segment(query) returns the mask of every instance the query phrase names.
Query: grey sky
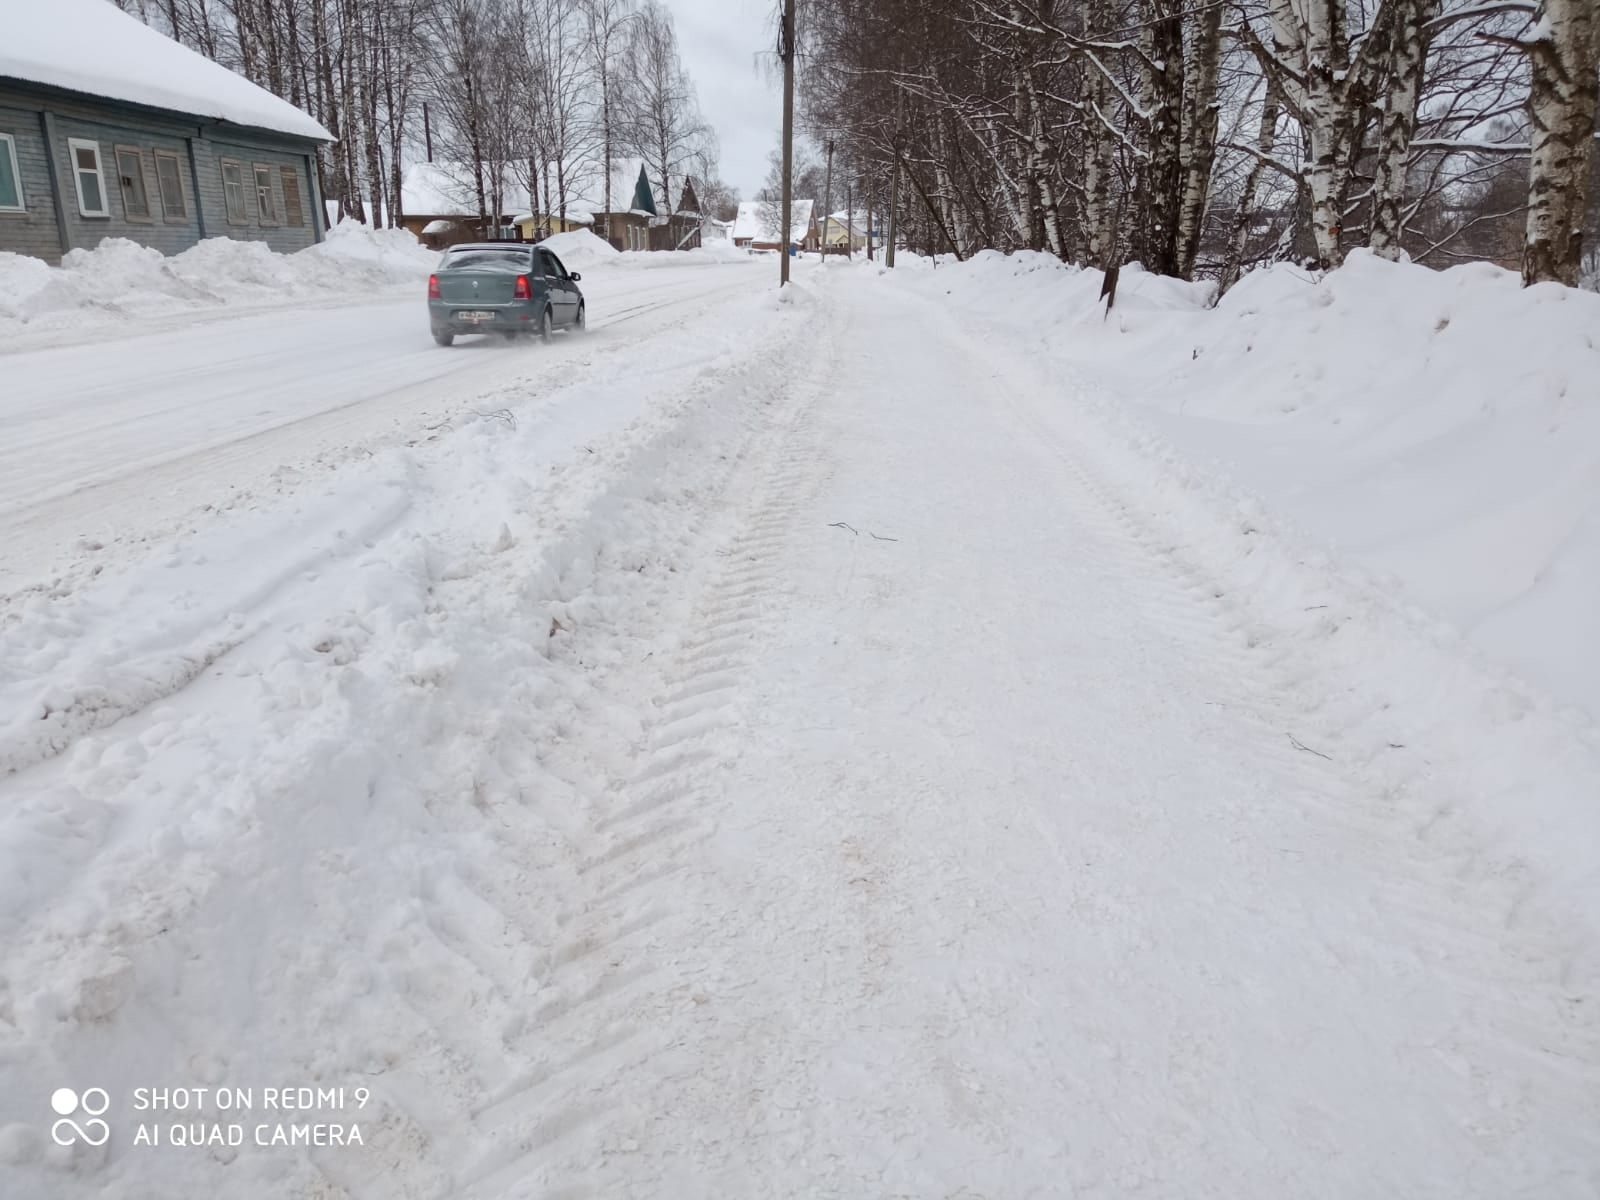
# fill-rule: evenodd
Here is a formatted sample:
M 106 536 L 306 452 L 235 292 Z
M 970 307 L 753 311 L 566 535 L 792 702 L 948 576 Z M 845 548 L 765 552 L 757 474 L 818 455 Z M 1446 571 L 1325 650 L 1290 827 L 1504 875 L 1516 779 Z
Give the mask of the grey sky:
M 776 144 L 781 126 L 781 88 L 769 80 L 756 55 L 771 51 L 775 34 L 770 22 L 774 0 L 664 0 L 674 17 L 683 62 L 695 85 L 703 114 L 717 131 L 721 149 L 721 167 L 724 180 L 739 189 L 743 198 L 753 197 L 767 174 L 767 155 Z

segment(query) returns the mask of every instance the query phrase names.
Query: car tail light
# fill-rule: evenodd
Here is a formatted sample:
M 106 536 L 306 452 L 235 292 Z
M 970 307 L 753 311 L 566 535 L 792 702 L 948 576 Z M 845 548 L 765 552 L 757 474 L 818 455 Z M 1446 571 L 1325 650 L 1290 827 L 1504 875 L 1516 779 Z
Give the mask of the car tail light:
M 528 275 L 520 275 L 515 279 L 514 290 L 514 299 L 525 300 L 531 299 L 531 282 Z
M 428 299 L 440 299 L 441 297 L 438 280 L 436 275 L 430 275 L 428 282 Z

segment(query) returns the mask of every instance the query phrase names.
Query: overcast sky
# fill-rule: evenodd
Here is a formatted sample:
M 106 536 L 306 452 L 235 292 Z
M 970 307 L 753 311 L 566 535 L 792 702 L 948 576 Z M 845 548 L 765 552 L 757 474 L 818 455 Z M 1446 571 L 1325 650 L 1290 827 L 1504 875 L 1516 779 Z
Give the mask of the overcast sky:
M 752 198 L 765 180 L 768 154 L 776 146 L 781 128 L 781 86 L 768 80 L 758 55 L 772 50 L 776 30 L 772 23 L 773 0 L 663 0 L 674 16 L 683 62 L 696 87 L 702 112 L 717 132 L 721 149 L 721 169 L 724 180 L 739 189 L 742 198 Z

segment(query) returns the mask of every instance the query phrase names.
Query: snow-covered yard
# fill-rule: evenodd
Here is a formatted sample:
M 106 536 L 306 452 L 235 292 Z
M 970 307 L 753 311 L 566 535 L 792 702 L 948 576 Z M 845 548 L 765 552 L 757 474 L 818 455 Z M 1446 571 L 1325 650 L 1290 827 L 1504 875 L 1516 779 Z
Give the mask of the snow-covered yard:
M 1194 291 L 1133 274 L 1108 323 L 1093 308 L 1099 279 L 1029 257 L 902 269 L 806 263 L 780 296 L 764 259 L 643 271 L 574 245 L 597 331 L 547 348 L 435 353 L 409 300 L 252 315 L 127 337 L 122 376 L 63 346 L 0 358 L 31 380 L 0 405 L 34 439 L 0 462 L 7 571 L 0 643 L 0 1193 L 8 1197 L 343 1196 L 388 1200 L 590 1196 L 1592 1196 L 1600 1179 L 1600 749 L 1587 677 L 1548 670 L 1552 644 L 1594 664 L 1593 574 L 1596 299 L 1359 261 L 1320 285 L 1263 275 L 1210 310 Z M 58 1087 L 106 1089 L 108 1144 L 55 1146 L 48 1099 Z M 253 1088 L 253 1109 L 139 1110 L 135 1088 Z M 359 1127 L 359 1145 L 256 1146 L 257 1126 L 285 1120 Z M 366 1088 L 311 1114 L 263 1113 L 264 1086 Z M 171 1146 L 172 1125 L 242 1126 L 242 1145 Z

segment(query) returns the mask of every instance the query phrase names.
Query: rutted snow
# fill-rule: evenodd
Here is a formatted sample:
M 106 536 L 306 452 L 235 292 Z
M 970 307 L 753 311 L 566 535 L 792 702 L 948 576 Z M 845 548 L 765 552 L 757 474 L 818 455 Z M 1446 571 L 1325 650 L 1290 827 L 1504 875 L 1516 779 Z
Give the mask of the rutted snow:
M 20 662 L 4 693 L 50 708 L 44 762 L 25 721 L 3 731 L 20 772 L 0 783 L 0 1065 L 0 1192 L 29 1196 L 346 1194 L 356 1200 L 503 1200 L 524 1196 L 1194 1195 L 1219 1197 L 1589 1195 L 1600 1143 L 1600 1016 L 1585 1002 L 1600 977 L 1599 742 L 1592 724 L 1502 676 L 1462 643 L 1161 440 L 1115 386 L 1156 387 L 1116 350 L 1186 369 L 1167 331 L 1213 320 L 1193 290 L 1130 272 L 1110 328 L 1091 312 L 1097 281 L 1031 259 L 955 268 L 912 260 L 904 277 L 797 264 L 799 284 L 778 296 L 728 296 L 688 322 L 563 369 L 537 398 L 511 387 L 415 446 L 395 446 L 52 599 L 41 594 L 0 635 L 0 663 Z M 285 1154 L 134 1149 L 127 1095 L 134 1085 L 256 1085 L 287 1080 L 372 1087 L 364 1147 Z M 52 1149 L 42 1114 L 53 1087 L 93 1080 L 119 1103 L 109 1148 Z M 177 681 L 208 646 L 232 646 L 169 696 L 138 689 Z
M 1600 296 L 1553 285 L 1522 289 L 1517 275 L 1483 263 L 1440 272 L 1389 263 L 1361 250 L 1340 270 L 1318 280 L 1288 265 L 1249 274 L 1212 309 L 1208 290 L 1125 270 L 1109 321 L 1098 304 L 1099 272 L 1076 272 L 1045 256 L 984 254 L 967 266 L 942 265 L 922 280 L 1001 317 L 1037 350 L 1111 387 L 1124 406 L 1190 460 L 1213 463 L 1311 535 L 1361 563 L 1549 694 L 1600 716 L 1600 477 Z

